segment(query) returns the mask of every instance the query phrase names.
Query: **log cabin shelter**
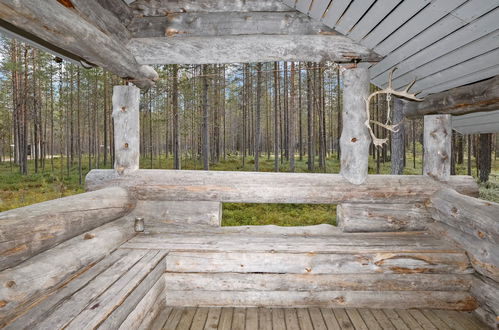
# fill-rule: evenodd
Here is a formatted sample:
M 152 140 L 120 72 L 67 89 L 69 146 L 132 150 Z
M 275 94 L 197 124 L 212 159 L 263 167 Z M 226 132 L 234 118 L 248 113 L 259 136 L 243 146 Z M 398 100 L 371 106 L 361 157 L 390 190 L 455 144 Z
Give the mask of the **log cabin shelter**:
M 478 186 L 471 176 L 450 176 L 451 127 L 476 132 L 499 132 L 499 4 L 498 0 L 35 0 L 0 0 L 0 30 L 84 67 L 100 66 L 128 80 L 128 85 L 113 87 L 113 108 L 115 143 L 115 169 L 93 170 L 86 176 L 86 193 L 0 213 L 0 326 L 9 329 L 273 329 L 481 329 L 498 327 L 499 315 L 499 204 L 478 199 Z M 341 174 L 316 174 L 139 170 L 139 88 L 150 88 L 159 77 L 151 65 L 269 62 L 282 60 L 311 62 L 332 61 L 341 64 L 344 81 Z M 420 91 L 421 102 L 406 100 L 394 103 L 394 111 L 409 118 L 424 116 L 424 175 L 368 175 L 367 161 L 371 138 L 367 125 L 366 101 L 370 82 L 381 88 L 389 87 L 389 72 L 395 67 L 390 87 L 401 92 L 414 78 L 418 78 L 409 91 Z M 337 204 L 338 227 L 323 225 L 302 228 L 258 227 L 220 227 L 222 202 Z

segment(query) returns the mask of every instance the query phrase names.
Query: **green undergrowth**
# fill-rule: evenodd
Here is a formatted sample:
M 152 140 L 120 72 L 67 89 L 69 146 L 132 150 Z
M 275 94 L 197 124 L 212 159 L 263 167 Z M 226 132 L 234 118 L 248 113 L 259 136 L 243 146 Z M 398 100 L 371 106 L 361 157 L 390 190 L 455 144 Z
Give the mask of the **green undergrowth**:
M 336 225 L 336 205 L 322 205 L 300 204 L 261 204 L 239 203 L 224 203 L 223 207 L 222 226 L 229 226 L 258 225 L 300 226 L 305 226 L 321 224 L 325 224 Z

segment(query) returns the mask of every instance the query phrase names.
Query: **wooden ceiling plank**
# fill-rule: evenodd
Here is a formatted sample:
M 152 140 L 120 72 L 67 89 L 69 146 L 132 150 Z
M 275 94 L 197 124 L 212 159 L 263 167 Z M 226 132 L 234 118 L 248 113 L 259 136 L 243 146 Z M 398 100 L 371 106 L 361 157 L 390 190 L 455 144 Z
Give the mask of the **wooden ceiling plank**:
M 332 29 L 302 13 L 295 11 L 289 12 L 234 12 L 220 13 L 216 12 L 210 13 L 187 13 L 171 15 L 163 17 L 148 17 L 134 18 L 128 27 L 134 38 L 154 37 L 197 36 L 245 35 L 257 34 L 276 35 L 308 35 L 326 33 L 335 33 Z
M 312 2 L 312 0 L 298 0 L 296 3 L 295 8 L 299 11 L 305 14 L 308 14 L 310 6 Z
M 346 37 L 335 35 L 312 35 L 308 36 L 300 35 L 296 36 L 280 35 L 248 35 L 244 36 L 202 37 L 152 38 L 135 38 L 127 45 L 141 64 L 199 64 L 222 63 L 240 63 L 286 61 L 309 61 L 313 62 L 330 61 L 349 63 L 355 60 L 370 62 L 379 60 L 380 57 L 361 45 L 356 44 Z
M 389 53 L 385 59 L 370 70 L 371 77 L 375 78 L 412 55 L 436 42 L 483 15 L 498 7 L 497 0 L 471 0 L 447 15 L 440 20 L 393 51 Z M 395 77 L 404 73 L 400 69 L 395 73 Z
M 389 13 L 399 4 L 401 0 L 378 0 L 365 16 L 362 19 L 347 35 L 353 40 L 358 42 L 363 38 Z
M 499 64 L 498 62 L 499 56 L 499 48 L 484 54 L 460 63 L 417 81 L 414 85 L 412 90 L 414 91 L 423 90 L 424 92 L 433 87 L 473 73 L 488 67 Z
M 404 109 L 404 115 L 409 118 L 438 113 L 444 114 L 461 115 L 474 112 L 480 112 L 491 111 L 499 109 L 499 76 L 469 85 L 455 88 L 438 93 L 430 95 L 421 102 L 411 102 Z
M 403 1 L 398 7 L 393 10 L 389 16 L 385 18 L 382 22 L 361 41 L 361 44 L 369 48 L 373 48 L 408 20 L 420 10 L 428 4 L 432 0 L 412 0 L 410 1 Z
M 331 1 L 329 0 L 314 0 L 311 8 L 309 14 L 312 18 L 319 20 L 321 20 L 328 6 Z
M 335 29 L 341 33 L 345 35 L 349 32 L 352 28 L 373 4 L 375 0 L 355 0 L 350 6 L 347 10 L 345 14 L 341 17 Z
M 352 0 L 333 0 L 327 10 L 323 19 L 323 23 L 333 28 L 334 28 L 337 22 L 340 18 L 341 16 L 348 7 L 351 1 Z
M 499 74 L 499 65 L 493 65 L 483 69 L 457 78 L 440 84 L 427 89 L 423 93 L 429 94 L 438 93 L 444 91 L 450 90 L 450 89 L 462 86 L 469 84 L 486 79 Z
M 499 30 L 498 30 L 488 35 L 483 37 L 476 41 L 468 44 L 445 55 L 433 61 L 427 63 L 408 73 L 397 78 L 393 79 L 393 85 L 395 88 L 399 88 L 408 84 L 417 76 L 419 80 L 423 80 L 426 77 L 430 76 L 436 72 L 452 67 L 468 60 L 489 52 L 499 47 L 497 40 L 499 40 Z M 495 64 L 499 64 L 499 58 L 495 60 Z
M 396 49 L 415 36 L 439 20 L 453 10 L 468 0 L 437 0 L 422 10 L 405 24 L 384 40 L 373 48 L 379 53 L 385 55 Z
M 371 75 L 374 76 L 373 83 L 379 86 L 386 84 L 386 75 L 381 75 L 381 77 L 376 77 L 379 72 L 388 70 L 396 65 L 398 69 L 395 73 L 397 77 L 413 70 L 456 49 L 476 40 L 497 29 L 497 23 L 499 20 L 499 8 L 498 8 L 477 19 L 460 29 L 414 54 L 400 62 L 392 59 L 392 55 L 389 55 L 371 68 Z M 382 65 L 385 67 L 378 70 L 378 65 Z M 396 51 L 393 55 L 397 55 Z

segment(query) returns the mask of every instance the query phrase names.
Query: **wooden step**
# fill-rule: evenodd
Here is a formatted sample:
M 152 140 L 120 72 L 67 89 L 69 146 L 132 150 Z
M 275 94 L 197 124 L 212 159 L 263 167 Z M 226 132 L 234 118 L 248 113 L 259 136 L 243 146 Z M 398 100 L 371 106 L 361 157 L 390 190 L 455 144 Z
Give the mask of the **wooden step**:
M 165 270 L 164 251 L 156 250 L 118 250 L 107 257 L 47 296 L 15 319 L 5 328 L 10 329 L 28 329 L 32 328 L 49 329 L 87 329 L 99 327 L 116 329 L 125 321 L 130 324 L 137 323 L 136 319 L 145 317 L 139 313 L 140 310 L 148 309 L 147 305 L 161 295 L 162 302 L 164 298 L 164 282 L 162 278 Z

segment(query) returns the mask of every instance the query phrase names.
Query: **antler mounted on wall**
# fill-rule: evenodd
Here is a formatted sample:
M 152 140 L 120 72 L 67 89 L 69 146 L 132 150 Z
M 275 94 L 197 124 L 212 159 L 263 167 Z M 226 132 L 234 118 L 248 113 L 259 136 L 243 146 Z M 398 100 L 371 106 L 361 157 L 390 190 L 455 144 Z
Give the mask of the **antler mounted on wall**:
M 391 108 L 390 103 L 392 95 L 402 98 L 419 102 L 424 100 L 421 98 L 417 98 L 416 95 L 420 92 L 416 93 L 409 93 L 409 89 L 413 86 L 416 81 L 416 79 L 409 83 L 404 90 L 398 91 L 393 89 L 392 82 L 393 72 L 398 68 L 394 67 L 389 72 L 388 86 L 384 89 L 371 93 L 366 100 L 366 105 L 367 119 L 365 123 L 369 130 L 373 143 L 377 147 L 382 147 L 388 140 L 388 138 L 381 139 L 376 137 L 371 127 L 370 123 L 377 125 L 395 133 L 399 131 L 397 127 L 401 124 L 400 123 L 394 124 L 390 124 L 391 121 L 390 116 Z M 387 119 L 385 123 L 383 123 L 370 119 L 370 102 L 372 98 L 379 94 L 387 94 Z

